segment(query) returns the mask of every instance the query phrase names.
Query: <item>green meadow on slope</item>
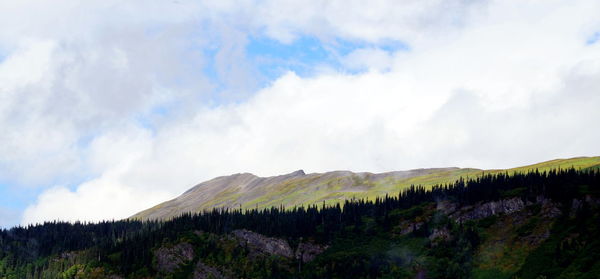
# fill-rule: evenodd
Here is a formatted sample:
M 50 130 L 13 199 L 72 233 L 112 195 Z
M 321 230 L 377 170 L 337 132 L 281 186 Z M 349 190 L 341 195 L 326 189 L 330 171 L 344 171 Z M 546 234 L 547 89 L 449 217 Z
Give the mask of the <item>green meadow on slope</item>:
M 508 169 L 486 170 L 471 168 L 449 168 L 423 169 L 375 174 L 371 173 L 355 173 L 347 171 L 340 171 L 305 174 L 301 171 L 281 176 L 262 178 L 247 173 L 221 177 L 199 184 L 177 198 L 163 203 L 132 216 L 135 219 L 166 219 L 174 217 L 186 212 L 198 212 L 215 208 L 240 208 L 245 209 L 278 207 L 282 206 L 289 207 L 324 203 L 329 205 L 354 198 L 359 199 L 371 199 L 388 194 L 394 195 L 412 185 L 423 185 L 426 189 L 436 185 L 452 183 L 460 178 L 469 178 L 478 177 L 484 174 L 526 172 L 532 170 L 547 171 L 553 169 L 568 168 L 583 169 L 592 168 L 600 166 L 600 157 L 579 157 L 568 159 L 558 159 L 531 165 Z

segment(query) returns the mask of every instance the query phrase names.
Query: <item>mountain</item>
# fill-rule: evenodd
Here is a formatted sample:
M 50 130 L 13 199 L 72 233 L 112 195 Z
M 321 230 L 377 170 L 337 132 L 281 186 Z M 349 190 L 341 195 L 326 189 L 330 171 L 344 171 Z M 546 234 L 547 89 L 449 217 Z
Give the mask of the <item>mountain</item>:
M 378 173 L 339 171 L 306 174 L 301 170 L 284 175 L 269 177 L 259 177 L 249 173 L 243 173 L 220 177 L 198 184 L 175 199 L 165 202 L 133 215 L 131 219 L 150 220 L 163 220 L 175 217 L 188 212 L 198 212 L 215 208 L 266 208 L 284 206 L 288 208 L 295 206 L 327 203 L 329 205 L 348 199 L 372 199 L 379 196 L 394 195 L 412 185 L 421 185 L 427 188 L 437 184 L 451 183 L 462 177 L 478 177 L 485 173 L 518 172 L 526 172 L 532 170 L 546 171 L 551 169 L 568 168 L 584 169 L 600 165 L 600 157 L 579 157 L 568 159 L 558 159 L 526 166 L 503 170 L 484 170 L 472 168 L 436 168 Z
M 195 214 L 187 214 L 161 221 L 142 221 L 130 219 L 95 223 L 75 223 L 51 222 L 6 230 L 0 228 L 0 279 L 32 279 L 51 278 L 74 279 L 127 279 L 282 278 L 312 279 L 317 278 L 424 278 L 523 279 L 560 278 L 597 279 L 600 268 L 600 170 L 590 157 L 571 160 L 546 162 L 536 165 L 537 171 L 519 172 L 532 167 L 501 171 L 489 171 L 484 175 L 465 177 L 444 185 L 408 187 L 400 193 L 369 199 L 354 199 L 335 204 L 290 208 L 212 210 Z M 223 178 L 221 182 L 269 185 L 308 175 L 298 172 L 277 178 L 258 178 L 247 174 Z M 435 177 L 437 172 L 423 176 Z M 565 168 L 562 163 L 574 164 Z

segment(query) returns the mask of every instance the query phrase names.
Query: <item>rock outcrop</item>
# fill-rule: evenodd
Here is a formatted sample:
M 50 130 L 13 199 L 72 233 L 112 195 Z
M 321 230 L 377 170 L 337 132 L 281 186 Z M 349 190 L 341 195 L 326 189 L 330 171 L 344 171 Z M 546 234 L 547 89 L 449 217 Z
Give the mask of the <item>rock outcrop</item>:
M 527 206 L 535 205 L 536 204 L 541 206 L 541 216 L 547 218 L 554 218 L 560 215 L 561 212 L 557 204 L 544 197 L 540 196 L 534 201 L 525 202 L 519 197 L 494 201 L 459 207 L 458 204 L 447 201 L 439 201 L 435 208 L 445 214 L 457 222 L 465 222 L 465 221 L 482 219 L 493 215 L 504 214 L 511 214 L 523 210 Z M 576 202 L 574 202 L 574 205 L 578 206 Z
M 300 260 L 305 263 L 314 260 L 315 257 L 320 254 L 324 252 L 328 247 L 307 242 L 301 242 L 298 246 L 295 253 L 295 258 Z
M 329 246 L 320 245 L 309 242 L 301 242 L 295 250 L 291 248 L 288 242 L 283 239 L 272 237 L 268 237 L 264 235 L 247 230 L 234 230 L 231 235 L 240 245 L 249 249 L 251 256 L 270 255 L 278 256 L 289 259 L 297 259 L 305 263 L 314 260 L 314 258 L 326 250 Z M 182 242 L 181 243 L 164 245 L 154 251 L 155 262 L 154 267 L 159 273 L 165 275 L 180 271 L 182 267 L 192 265 L 195 257 L 194 248 L 191 243 Z M 195 263 L 192 279 L 220 279 L 231 278 L 230 273 L 226 270 L 208 265 L 201 260 Z M 202 232 L 195 232 L 197 234 L 201 236 Z
M 497 201 L 493 201 L 470 206 L 465 206 L 458 209 L 451 213 L 449 212 L 445 213 L 451 218 L 460 223 L 470 220 L 476 220 L 485 218 L 493 215 L 504 214 L 509 214 L 525 209 L 525 204 L 522 199 L 518 198 L 512 198 Z
M 446 228 L 441 228 L 439 229 L 434 229 L 430 236 L 428 237 L 431 241 L 438 240 L 445 241 L 450 239 L 451 237 L 450 231 Z
M 399 226 L 400 231 L 399 232 L 400 235 L 405 235 L 413 232 L 420 229 L 425 223 L 423 222 L 417 222 L 410 220 L 406 220 L 408 221 L 403 221 Z
M 265 236 L 261 234 L 246 230 L 236 230 L 232 232 L 233 236 L 240 241 L 250 249 L 256 252 L 264 254 L 280 256 L 286 258 L 293 258 L 298 259 L 305 263 L 313 260 L 318 255 L 324 252 L 329 247 L 308 242 L 301 242 L 298 246 L 295 251 L 290 246 L 287 241 L 283 239 Z
M 171 273 L 179 269 L 184 265 L 189 263 L 193 260 L 194 256 L 194 251 L 192 245 L 186 242 L 182 242 L 172 246 L 164 246 L 157 249 L 154 253 L 156 260 L 155 266 L 156 270 L 162 273 Z
M 561 210 L 558 208 L 558 204 L 547 198 L 542 196 L 538 196 L 535 201 L 536 202 L 528 202 L 527 205 L 539 204 L 541 206 L 540 215 L 545 218 L 550 219 L 556 218 L 562 214 Z
M 292 258 L 294 254 L 292 250 L 287 241 L 278 238 L 268 237 L 251 231 L 245 230 L 236 230 L 232 232 L 232 233 L 236 238 L 245 244 L 250 248 L 265 254 L 274 255 L 280 256 L 288 258 Z
M 194 272 L 192 276 L 193 279 L 227 279 L 231 277 L 227 276 L 226 276 L 222 274 L 219 270 L 213 267 L 209 266 L 205 264 L 201 261 L 199 261 L 196 265 Z

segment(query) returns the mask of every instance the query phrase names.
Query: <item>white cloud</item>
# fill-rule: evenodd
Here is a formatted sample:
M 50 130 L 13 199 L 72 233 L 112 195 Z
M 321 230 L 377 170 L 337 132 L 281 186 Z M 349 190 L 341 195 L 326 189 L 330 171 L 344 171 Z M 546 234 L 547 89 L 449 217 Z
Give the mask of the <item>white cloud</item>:
M 473 12 L 481 12 L 488 1 L 468 1 L 420 0 L 391 1 L 381 0 L 368 2 L 357 0 L 352 1 L 344 0 L 325 1 L 317 0 L 310 3 L 291 0 L 287 1 L 266 1 L 253 10 L 256 14 L 256 20 L 260 26 L 264 26 L 268 35 L 283 41 L 290 41 L 301 33 L 308 33 L 326 39 L 341 38 L 374 42 L 385 40 L 402 40 L 417 44 L 428 36 L 434 35 L 438 36 L 448 32 L 452 32 L 468 23 Z
M 169 106 L 173 103 L 187 103 L 198 98 L 196 93 L 210 88 L 205 78 L 194 73 L 195 68 L 203 65 L 202 57 L 195 54 L 192 48 L 202 46 L 202 40 L 191 41 L 185 37 L 192 33 L 197 19 L 186 15 L 192 8 L 175 5 L 158 6 L 153 2 L 145 2 L 141 5 L 133 6 L 116 1 L 90 1 L 83 5 L 75 1 L 39 2 L 35 0 L 0 3 L 0 25 L 12 27 L 0 29 L 0 45 L 7 55 L 0 65 L 0 125 L 4 128 L 0 140 L 0 177 L 11 182 L 32 185 L 68 181 L 69 177 L 89 175 L 82 155 L 86 150 L 86 142 L 98 135 L 149 114 L 157 106 Z M 190 21 L 187 25 L 180 23 Z
M 342 62 L 345 68 L 355 70 L 368 70 L 387 71 L 391 68 L 393 60 L 393 56 L 387 51 L 381 49 L 371 48 L 364 48 L 362 49 L 358 49 L 350 53 L 343 58 Z
M 473 2 L 425 1 L 388 2 L 332 1 L 297 2 L 265 1 L 257 5 L 223 1 L 203 3 L 178 18 L 179 9 L 161 13 L 157 3 L 149 5 L 146 16 L 121 17 L 137 10 L 137 5 L 97 4 L 92 8 L 116 12 L 82 20 L 84 27 L 74 29 L 74 36 L 61 37 L 71 29 L 60 22 L 51 34 L 44 36 L 42 27 L 25 25 L 21 28 L 39 41 L 18 46 L 0 66 L 0 80 L 9 80 L 0 89 L 6 105 L 0 104 L 0 123 L 11 130 L 1 139 L 5 147 L 0 153 L 16 167 L 2 171 L 23 178 L 34 162 L 37 180 L 71 175 L 83 169 L 92 177 L 74 189 L 58 186 L 47 190 L 24 212 L 23 223 L 53 219 L 94 220 L 121 218 L 181 193 L 196 183 L 214 176 L 246 171 L 262 175 L 275 175 L 301 168 L 311 172 L 344 169 L 360 171 L 382 171 L 422 167 L 455 166 L 492 168 L 507 167 L 559 157 L 599 154 L 600 132 L 590 128 L 600 116 L 599 44 L 586 45 L 586 39 L 600 29 L 597 1 L 510 2 L 506 1 Z M 244 46 L 249 36 L 263 33 L 288 43 L 299 35 L 317 36 L 335 48 L 335 39 L 364 41 L 373 44 L 339 59 L 348 69 L 367 70 L 358 74 L 330 71 L 304 78 L 290 72 L 252 95 L 222 104 L 200 105 L 195 94 L 211 88 L 194 67 L 204 67 L 203 57 L 188 62 L 187 36 L 198 36 L 197 48 L 217 48 L 216 70 L 232 91 L 252 86 L 252 67 L 244 58 Z M 378 42 L 401 39 L 411 47 L 409 52 L 378 49 Z M 166 104 L 173 111 L 185 111 L 162 116 L 150 111 Z M 221 35 L 193 31 L 195 27 L 223 31 Z M 75 16 L 82 8 L 69 6 L 66 15 Z M 137 123 L 140 117 L 153 123 L 152 129 Z M 18 36 L 14 32 L 0 32 L 2 38 Z M 89 144 L 78 144 L 84 138 L 89 138 Z
M 110 178 L 102 177 L 90 182 L 85 183 L 79 186 L 75 192 L 73 192 L 64 187 L 54 187 L 47 190 L 38 197 L 37 203 L 28 207 L 23 214 L 23 223 L 30 224 L 41 223 L 45 221 L 59 220 L 64 221 L 94 221 L 115 219 L 116 220 L 128 217 L 130 212 L 136 211 L 140 208 L 148 207 L 163 201 L 170 196 L 165 193 L 157 192 L 137 191 Z

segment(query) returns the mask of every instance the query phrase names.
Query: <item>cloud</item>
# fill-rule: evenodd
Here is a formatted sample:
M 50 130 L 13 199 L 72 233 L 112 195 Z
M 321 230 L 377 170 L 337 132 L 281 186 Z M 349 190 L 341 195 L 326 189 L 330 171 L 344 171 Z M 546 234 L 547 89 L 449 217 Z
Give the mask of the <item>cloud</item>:
M 170 196 L 159 192 L 145 192 L 135 191 L 125 185 L 122 185 L 110 178 L 102 178 L 86 183 L 79 186 L 75 193 L 64 187 L 54 187 L 47 190 L 38 197 L 37 203 L 27 208 L 23 215 L 23 222 L 27 224 L 43 223 L 45 221 L 57 220 L 66 221 L 82 221 L 116 220 L 128 217 L 130 212 L 134 211 L 141 207 L 148 207 L 163 201 Z M 144 197 L 142 200 L 139 199 L 140 195 Z
M 331 76 L 308 80 L 289 74 L 279 80 L 271 87 L 262 91 L 247 103 L 207 110 L 186 121 L 159 132 L 156 137 L 144 137 L 121 146 L 121 138 L 130 139 L 131 135 L 109 138 L 95 146 L 101 153 L 95 156 L 107 160 L 98 164 L 100 169 L 108 168 L 110 174 L 117 168 L 119 175 L 108 180 L 104 177 L 92 180 L 72 192 L 61 189 L 52 189 L 42 195 L 36 204 L 26 210 L 24 223 L 50 219 L 58 215 L 67 220 L 98 220 L 124 217 L 181 193 L 198 181 L 220 175 L 248 171 L 261 175 L 275 175 L 301 168 L 311 172 L 344 169 L 359 171 L 382 171 L 422 167 L 441 166 L 506 167 L 559 157 L 595 154 L 600 152 L 593 139 L 598 139 L 600 134 L 593 129 L 586 129 L 588 119 L 597 119 L 600 115 L 594 108 L 600 104 L 600 98 L 592 93 L 600 88 L 596 75 L 578 76 L 550 99 L 530 104 L 525 108 L 488 109 L 483 98 L 467 92 L 454 92 L 441 104 L 412 92 L 403 95 L 391 76 L 379 74 L 372 76 Z M 585 83 L 583 96 L 572 96 L 572 90 L 580 89 L 581 83 Z
M 80 173 L 86 173 L 84 153 L 88 141 L 97 135 L 151 113 L 155 107 L 168 107 L 173 103 L 186 103 L 197 98 L 197 92 L 211 88 L 205 78 L 196 76 L 193 70 L 204 62 L 189 49 L 203 43 L 191 42 L 185 37 L 194 30 L 188 25 L 180 25 L 184 14 L 173 14 L 170 5 L 159 11 L 154 3 L 144 4 L 140 15 L 131 16 L 129 10 L 138 8 L 116 2 L 98 1 L 80 5 L 72 1 L 57 1 L 49 5 L 27 1 L 3 3 L 1 25 L 13 27 L 0 30 L 0 45 L 5 45 L 8 54 L 0 66 L 0 92 L 2 99 L 0 106 L 0 125 L 4 128 L 0 141 L 0 177 L 13 182 L 32 185 L 44 184 L 49 181 L 68 182 L 63 177 L 76 176 Z M 39 13 L 35 20 L 24 19 Z M 81 15 L 92 13 L 90 17 Z
M 361 48 L 363 49 L 358 49 L 350 53 L 343 58 L 343 63 L 347 69 L 356 70 L 360 71 L 363 70 L 367 70 L 388 71 L 392 65 L 393 58 L 391 54 L 387 51 L 381 49 L 373 48 Z
M 600 132 L 589 128 L 600 116 L 599 45 L 586 43 L 590 35 L 600 29 L 597 1 L 575 1 L 567 6 L 558 2 L 437 1 L 375 2 L 367 6 L 358 1 L 316 1 L 299 5 L 295 2 L 265 1 L 258 5 L 224 1 L 195 4 L 183 0 L 184 9 L 162 6 L 153 1 L 139 12 L 137 4 L 96 3 L 91 6 L 69 6 L 55 13 L 76 17 L 66 22 L 83 22 L 72 30 L 66 23 L 58 23 L 49 35 L 42 32 L 49 19 L 43 16 L 38 26 L 22 23 L 28 38 L 20 40 L 0 66 L 0 89 L 5 102 L 0 103 L 0 123 L 10 131 L 2 136 L 0 175 L 21 180 L 50 181 L 54 184 L 24 211 L 23 224 L 47 220 L 98 220 L 124 217 L 179 194 L 200 181 L 237 172 L 275 175 L 302 168 L 309 172 L 342 169 L 361 171 L 384 171 L 423 167 L 457 166 L 490 168 L 507 167 L 560 157 L 599 154 Z M 324 67 L 306 78 L 289 71 L 255 92 L 240 92 L 256 86 L 252 81 L 256 68 L 246 56 L 244 47 L 253 36 L 267 36 L 287 44 L 300 36 L 313 36 L 338 56 L 343 69 Z M 336 40 L 368 42 L 367 46 L 344 55 L 336 52 Z M 81 8 L 106 11 L 90 19 L 75 19 Z M 383 46 L 390 41 L 403 41 L 411 50 L 389 50 Z M 200 70 L 213 63 L 216 82 Z M 84 183 L 68 185 L 78 173 L 84 173 Z M 214 57 L 199 55 L 189 49 L 213 51 Z M 1 38 L 15 38 L 16 32 L 0 33 Z
M 309 3 L 293 1 L 266 1 L 253 10 L 256 14 L 256 20 L 260 26 L 264 26 L 266 34 L 282 41 L 291 41 L 299 34 L 308 33 L 324 39 L 342 38 L 375 42 L 386 40 L 400 40 L 418 44 L 424 36 L 441 35 L 446 31 L 453 31 L 460 28 L 470 20 L 471 13 L 479 11 L 485 7 L 488 1 L 453 1 L 437 0 L 415 1 L 411 0 L 401 1 L 371 1 L 367 3 L 363 1 L 322 1 L 318 0 Z

